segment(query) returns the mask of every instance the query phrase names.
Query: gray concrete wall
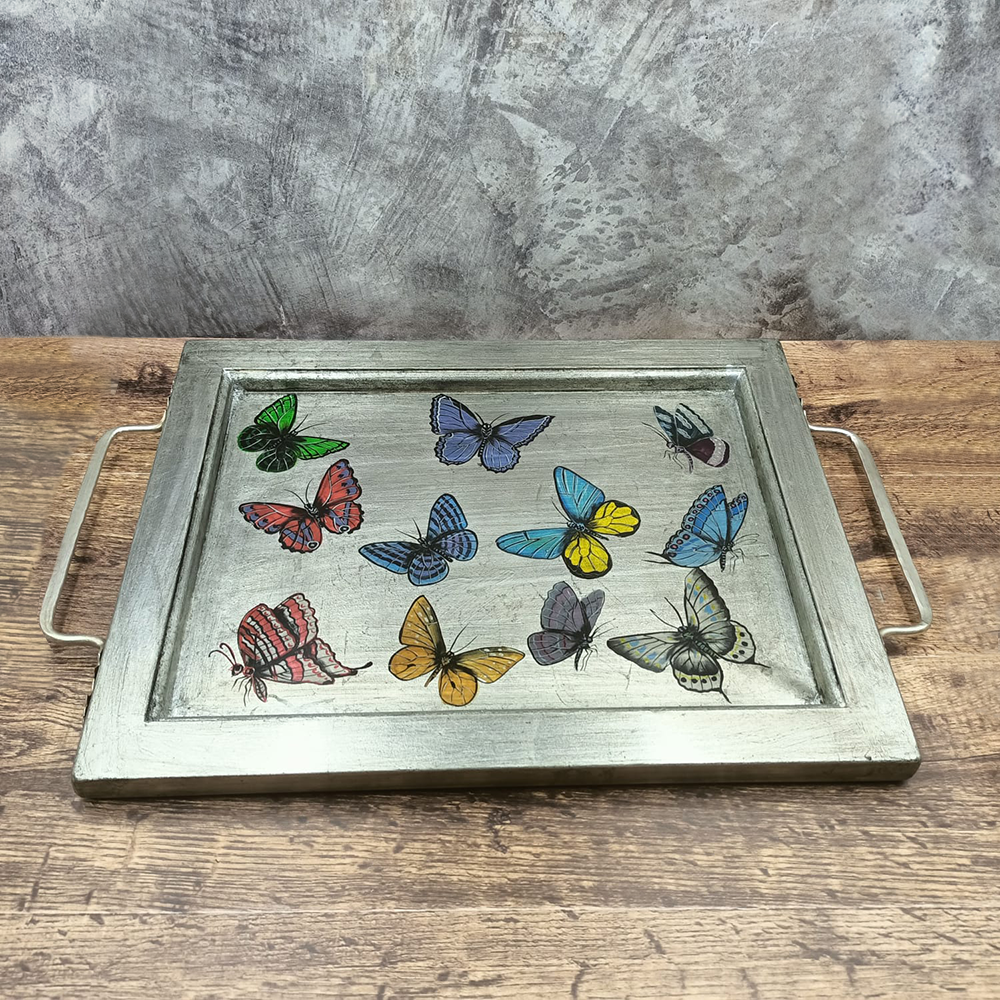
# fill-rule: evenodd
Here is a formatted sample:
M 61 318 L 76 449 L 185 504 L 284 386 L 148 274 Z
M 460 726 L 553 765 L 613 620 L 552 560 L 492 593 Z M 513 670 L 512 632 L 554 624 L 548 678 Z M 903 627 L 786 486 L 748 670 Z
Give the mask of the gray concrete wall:
M 982 0 L 739 0 L 735 3 L 541 0 L 462 3 L 445 0 L 5 0 L 0 22 L 0 332 L 11 334 L 375 337 L 995 337 L 1000 309 L 997 160 L 1000 155 L 1000 5 Z

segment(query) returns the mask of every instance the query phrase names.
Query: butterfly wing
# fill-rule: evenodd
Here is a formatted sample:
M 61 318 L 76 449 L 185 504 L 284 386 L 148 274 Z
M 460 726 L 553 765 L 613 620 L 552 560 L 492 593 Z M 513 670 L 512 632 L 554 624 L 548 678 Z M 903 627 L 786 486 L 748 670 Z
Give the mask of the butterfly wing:
M 406 574 L 418 548 L 416 544 L 405 541 L 396 541 L 392 542 L 370 543 L 359 548 L 360 554 L 369 561 L 396 574 Z
M 715 655 L 723 656 L 732 649 L 736 641 L 736 632 L 731 621 L 728 609 L 710 578 L 700 569 L 693 569 L 687 576 L 685 583 L 685 606 L 688 623 L 697 629 L 700 642 L 707 645 Z
M 435 550 L 448 559 L 454 559 L 460 561 L 469 561 L 474 557 L 478 549 L 478 538 L 472 530 L 460 530 L 438 537 L 433 544 Z
M 524 657 L 524 653 L 505 647 L 492 647 L 467 651 L 455 657 L 454 666 L 443 671 L 439 680 L 439 694 L 443 702 L 455 707 L 467 706 L 474 698 L 478 689 L 478 683 L 493 683 Z
M 478 539 L 475 533 L 468 529 L 468 522 L 458 501 L 451 494 L 444 494 L 436 500 L 430 512 L 426 539 L 433 551 L 420 557 L 420 566 L 417 572 L 424 583 L 434 583 L 445 577 L 448 571 L 447 560 L 469 561 L 474 557 L 478 549 Z M 414 578 L 414 568 L 411 566 L 411 582 L 417 582 Z
M 662 556 L 675 565 L 687 567 L 698 567 L 714 561 L 725 551 L 729 536 L 729 521 L 724 490 L 721 485 L 715 485 L 702 493 L 692 505 L 683 520 L 681 529 L 669 539 Z
M 629 536 L 636 532 L 641 522 L 639 515 L 632 507 L 615 500 L 608 500 L 599 506 L 587 523 L 588 529 L 601 535 L 618 536 Z
M 449 569 L 446 558 L 438 552 L 420 552 L 411 559 L 408 569 L 408 578 L 413 586 L 426 586 L 435 584 L 442 581 L 448 575 Z
M 399 640 L 402 646 L 390 659 L 389 668 L 392 674 L 401 680 L 411 680 L 430 672 L 441 662 L 445 649 L 440 627 L 435 611 L 427 599 L 421 595 L 413 602 L 405 617 L 399 633 Z
M 544 665 L 548 665 L 563 661 L 576 653 L 582 646 L 582 638 L 578 635 L 562 631 L 543 630 L 529 635 L 527 641 L 528 647 L 535 661 Z
M 295 393 L 290 393 L 273 402 L 257 414 L 254 421 L 256 425 L 263 427 L 274 427 L 283 432 L 289 431 L 294 425 L 297 412 L 297 397 Z
M 609 638 L 607 645 L 612 651 L 649 671 L 661 673 L 669 666 L 682 640 L 676 631 L 667 631 Z
M 566 514 L 571 520 L 581 522 L 589 521 L 592 516 L 605 501 L 605 495 L 600 489 L 568 468 L 556 467 L 554 471 L 554 477 L 557 494 Z
M 302 553 L 312 552 L 320 546 L 322 539 L 322 530 L 319 522 L 305 509 L 293 505 L 260 503 L 244 503 L 238 508 L 246 521 L 255 527 L 269 534 L 280 533 L 280 543 L 286 550 Z
M 481 459 L 483 466 L 492 472 L 501 473 L 508 471 L 516 465 L 520 457 L 519 448 L 529 443 L 548 426 L 552 419 L 552 416 L 530 416 L 504 422 L 494 427 L 494 434 L 483 444 Z
M 432 400 L 430 412 L 430 421 L 432 430 L 435 434 L 442 435 L 455 432 L 475 432 L 481 430 L 483 425 L 481 419 L 470 409 L 452 397 L 445 394 L 438 394 Z
M 540 617 L 542 631 L 528 635 L 528 646 L 536 662 L 546 665 L 562 661 L 578 651 L 589 633 L 581 602 L 571 587 L 565 583 L 557 583 L 549 590 L 542 607 Z
M 426 536 L 428 541 L 435 541 L 440 537 L 449 533 L 462 530 L 468 528 L 468 523 L 460 504 L 451 494 L 444 494 L 435 501 L 430 512 Z
M 671 447 L 679 447 L 678 434 L 675 419 L 673 414 L 665 410 L 657 405 L 653 405 L 654 415 L 661 430 L 668 443 Z
M 724 678 L 723 669 L 718 661 L 695 647 L 691 642 L 680 643 L 671 660 L 672 671 L 680 686 L 688 690 L 699 692 L 707 692 L 716 691 L 721 693 Z
M 754 662 L 755 656 L 755 645 L 752 635 L 746 627 L 735 621 L 731 621 L 735 634 L 734 646 L 726 653 L 721 654 L 724 659 L 734 662 Z
M 582 633 L 587 625 L 581 602 L 572 587 L 562 581 L 554 585 L 549 591 L 543 603 L 540 615 L 540 622 L 543 629 L 571 633 Z
M 729 518 L 728 535 L 730 541 L 734 540 L 744 521 L 748 508 L 748 496 L 744 493 L 740 493 L 733 501 L 728 504 L 728 514 Z
M 330 466 L 321 481 L 316 496 L 316 506 L 322 512 L 321 523 L 329 532 L 348 533 L 357 529 L 363 521 L 363 511 L 361 505 L 356 502 L 362 491 L 347 460 L 342 460 Z
M 661 556 L 675 565 L 686 567 L 698 567 L 712 562 L 719 557 L 721 550 L 718 544 L 702 538 L 686 529 L 682 529 L 670 538 Z
M 612 564 L 610 552 L 599 539 L 584 532 L 570 531 L 570 537 L 563 551 L 563 560 L 568 570 L 577 578 L 588 579 L 604 576 L 610 569 Z
M 706 490 L 694 501 L 682 522 L 682 528 L 711 540 L 725 541 L 727 534 L 727 523 L 726 501 L 724 489 L 721 485 L 715 485 Z
M 276 663 L 297 648 L 299 631 L 297 625 L 291 625 L 287 619 L 278 615 L 275 610 L 264 604 L 259 604 L 246 613 L 238 631 L 238 646 L 244 661 L 247 665 L 257 667 Z M 294 595 L 289 601 L 301 595 Z
M 435 447 L 435 454 L 442 463 L 449 465 L 463 464 L 476 455 L 483 443 L 484 429 L 482 422 L 468 407 L 451 397 L 440 393 L 432 401 L 430 413 L 431 428 L 435 434 L 441 435 Z
M 318 629 L 318 624 L 315 611 L 311 604 L 301 592 L 292 595 L 274 609 L 275 616 L 284 624 L 288 632 L 293 635 L 297 646 L 305 646 L 317 639 Z
M 713 433 L 712 429 L 699 414 L 684 404 L 680 404 L 675 411 L 674 417 L 677 434 L 677 443 L 683 447 L 688 446 L 699 439 L 711 437 Z
M 295 435 L 290 442 L 291 450 L 296 458 L 306 460 L 323 457 L 347 448 L 350 443 L 338 440 L 319 437 L 303 436 Z
M 237 439 L 238 448 L 247 452 L 257 452 L 281 442 L 283 435 L 274 425 L 259 426 L 254 423 L 244 428 L 240 433 Z
M 603 591 L 598 590 L 593 592 L 583 599 L 581 603 L 581 609 L 585 620 L 584 631 L 588 636 L 592 633 L 603 608 L 605 599 L 605 595 Z
M 505 534 L 496 539 L 496 545 L 502 550 L 513 554 L 536 559 L 552 559 L 558 557 L 566 547 L 572 533 L 568 528 L 535 529 Z

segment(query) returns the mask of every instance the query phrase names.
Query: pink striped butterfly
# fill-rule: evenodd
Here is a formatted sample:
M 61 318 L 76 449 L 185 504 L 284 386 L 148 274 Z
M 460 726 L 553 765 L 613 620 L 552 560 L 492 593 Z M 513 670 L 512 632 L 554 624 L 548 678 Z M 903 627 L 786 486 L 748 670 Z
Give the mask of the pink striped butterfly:
M 237 642 L 240 655 L 239 660 L 228 643 L 221 643 L 219 648 L 211 651 L 222 655 L 231 663 L 231 676 L 244 683 L 244 702 L 251 689 L 261 702 L 267 702 L 267 681 L 292 684 L 306 683 L 321 685 L 332 684 L 336 678 L 354 676 L 361 670 L 371 666 L 370 662 L 358 668 L 351 668 L 340 663 L 333 651 L 318 635 L 318 624 L 315 611 L 303 594 L 297 592 L 272 609 L 262 602 L 246 613 L 238 629 Z

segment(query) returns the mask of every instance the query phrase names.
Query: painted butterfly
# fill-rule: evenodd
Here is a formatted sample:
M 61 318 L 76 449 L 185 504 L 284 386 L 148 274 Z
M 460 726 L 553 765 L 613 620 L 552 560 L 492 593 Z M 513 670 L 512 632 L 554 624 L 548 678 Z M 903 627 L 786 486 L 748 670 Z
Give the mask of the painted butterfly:
M 729 461 L 730 447 L 728 442 L 713 436 L 713 430 L 698 413 L 681 403 L 673 413 L 654 405 L 654 413 L 672 458 L 676 461 L 680 454 L 687 458 L 689 472 L 693 471 L 695 459 L 712 468 L 722 467 Z
M 267 681 L 292 684 L 305 683 L 321 685 L 332 684 L 336 678 L 354 676 L 361 670 L 371 666 L 370 662 L 359 668 L 349 668 L 340 663 L 331 649 L 318 635 L 318 624 L 314 608 L 302 593 L 292 595 L 274 609 L 261 603 L 246 613 L 239 627 L 237 641 L 240 654 L 239 660 L 228 643 L 221 643 L 219 648 L 210 652 L 222 654 L 231 663 L 231 675 L 244 682 L 244 702 L 251 689 L 261 702 L 267 702 Z
M 478 548 L 477 534 L 468 529 L 468 522 L 457 500 L 451 494 L 444 494 L 435 501 L 430 512 L 426 535 L 417 537 L 415 541 L 397 541 L 373 543 L 360 547 L 360 554 L 371 562 L 396 574 L 406 574 L 411 584 L 418 586 L 436 584 L 448 576 L 450 560 L 469 561 L 474 557 Z
M 558 498 L 568 521 L 565 527 L 534 529 L 506 534 L 496 540 L 497 546 L 503 551 L 533 559 L 554 559 L 561 555 L 568 570 L 578 578 L 593 578 L 605 575 L 612 566 L 611 555 L 598 536 L 629 536 L 636 532 L 640 524 L 639 514 L 630 506 L 614 500 L 606 500 L 603 491 L 566 467 L 555 467 L 554 478 Z
M 239 505 L 239 511 L 250 524 L 269 534 L 279 533 L 281 547 L 292 552 L 307 553 L 318 549 L 322 541 L 322 529 L 336 533 L 349 533 L 355 531 L 363 522 L 363 510 L 357 499 L 361 494 L 361 488 L 354 476 L 351 467 L 346 460 L 340 460 L 329 468 L 322 479 L 313 501 L 300 506 L 274 503 L 250 502 Z
M 748 507 L 748 496 L 742 492 L 728 505 L 722 485 L 715 485 L 701 494 L 684 517 L 681 529 L 670 538 L 662 553 L 649 553 L 676 565 L 684 567 L 694 567 L 706 565 L 719 559 L 720 569 L 725 569 L 727 555 L 734 552 L 735 539 L 743 523 Z
M 684 602 L 686 614 L 678 628 L 662 632 L 615 637 L 608 640 L 607 645 L 613 651 L 647 670 L 660 673 L 669 666 L 681 687 L 696 692 L 718 691 L 729 701 L 722 689 L 724 677 L 720 659 L 738 663 L 753 663 L 755 655 L 755 644 L 750 632 L 741 624 L 731 619 L 729 611 L 710 578 L 700 569 L 692 569 L 686 577 Z
M 486 647 L 457 653 L 446 647 L 436 613 L 426 597 L 422 596 L 415 600 L 406 614 L 399 635 L 402 646 L 390 659 L 389 668 L 391 673 L 400 680 L 408 681 L 427 675 L 425 686 L 437 677 L 440 698 L 447 705 L 458 707 L 470 704 L 477 694 L 479 683 L 489 684 L 495 682 L 524 657 L 524 653 L 507 647 Z
M 544 430 L 552 420 L 552 416 L 527 416 L 495 424 L 484 423 L 481 418 L 467 407 L 450 396 L 439 394 L 432 401 L 430 413 L 431 428 L 435 434 L 441 435 L 435 447 L 435 454 L 442 463 L 449 465 L 465 464 L 478 454 L 482 465 L 491 472 L 503 473 L 512 469 L 520 459 L 519 448 L 528 444 Z
M 546 665 L 560 662 L 575 654 L 574 669 L 581 670 L 581 657 L 590 652 L 594 636 L 594 628 L 603 607 L 605 596 L 604 591 L 594 591 L 581 601 L 569 584 L 561 582 L 551 588 L 542 606 L 540 617 L 541 631 L 533 633 L 527 639 L 529 649 L 537 663 Z
M 265 472 L 283 472 L 292 468 L 298 459 L 308 460 L 323 457 L 349 447 L 348 442 L 324 438 L 299 435 L 294 425 L 297 411 L 297 398 L 295 394 L 287 394 L 263 409 L 254 419 L 254 424 L 245 427 L 238 436 L 237 443 L 240 449 L 247 452 L 261 452 L 256 459 L 257 468 Z

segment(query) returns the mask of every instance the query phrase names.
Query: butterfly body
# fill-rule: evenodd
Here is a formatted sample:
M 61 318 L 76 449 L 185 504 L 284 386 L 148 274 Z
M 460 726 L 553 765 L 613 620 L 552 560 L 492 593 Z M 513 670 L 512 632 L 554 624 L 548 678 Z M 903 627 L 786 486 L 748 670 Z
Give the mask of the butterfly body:
M 683 519 L 681 529 L 669 539 L 662 553 L 650 553 L 675 565 L 690 568 L 702 566 L 718 560 L 721 569 L 725 569 L 726 561 L 736 553 L 735 542 L 748 508 L 748 496 L 742 492 L 731 502 L 727 502 L 722 485 L 716 485 L 699 495 Z
M 442 463 L 448 465 L 462 465 L 478 455 L 483 468 L 498 474 L 511 471 L 520 459 L 520 449 L 535 439 L 553 421 L 551 416 L 535 415 L 502 422 L 487 423 L 466 406 L 450 396 L 439 394 L 433 398 L 430 413 L 431 430 L 440 437 L 435 447 L 435 454 Z
M 739 663 L 755 662 L 755 645 L 749 630 L 731 618 L 728 608 L 710 579 L 702 570 L 697 568 L 688 573 L 685 583 L 685 616 L 678 627 L 662 632 L 613 637 L 606 643 L 611 650 L 647 670 L 658 673 L 670 667 L 677 682 L 685 689 L 700 692 L 716 691 L 728 699 L 722 689 L 724 676 L 721 660 Z
M 468 526 L 468 522 L 458 501 L 451 494 L 444 494 L 435 501 L 430 513 L 426 535 L 419 535 L 414 541 L 396 541 L 372 543 L 359 548 L 360 554 L 372 563 L 399 575 L 405 574 L 414 586 L 424 586 L 438 583 L 448 575 L 450 561 L 471 561 L 478 549 L 478 537 Z
M 363 510 L 357 499 L 361 494 L 361 489 L 347 460 L 340 460 L 327 470 L 312 501 L 305 502 L 303 506 L 262 502 L 250 502 L 239 505 L 238 509 L 248 523 L 268 534 L 278 534 L 280 543 L 285 550 L 300 553 L 309 553 L 318 549 L 322 541 L 323 529 L 330 533 L 343 534 L 355 531 L 363 523 Z
M 546 665 L 564 661 L 573 655 L 575 669 L 580 670 L 583 659 L 592 649 L 596 623 L 603 607 L 605 595 L 603 591 L 595 591 L 581 601 L 567 583 L 557 583 L 550 590 L 542 606 L 540 617 L 541 631 L 528 635 L 528 646 L 536 662 Z
M 626 536 L 636 533 L 640 524 L 639 514 L 630 506 L 615 500 L 608 500 L 600 489 L 568 468 L 556 466 L 554 474 L 557 495 L 566 518 L 565 527 L 533 529 L 505 534 L 495 541 L 502 551 L 532 559 L 553 559 L 561 556 L 570 573 L 580 578 L 601 577 L 609 571 L 612 564 L 611 555 L 602 540 L 602 536 Z
M 260 604 L 248 611 L 240 624 L 237 637 L 239 659 L 226 642 L 212 653 L 221 653 L 231 663 L 231 676 L 243 681 L 245 699 L 251 690 L 262 703 L 267 701 L 267 681 L 292 684 L 305 683 L 321 685 L 332 684 L 336 678 L 353 676 L 372 664 L 353 669 L 342 664 L 330 648 L 318 635 L 318 624 L 314 608 L 302 593 L 291 596 L 274 608 Z
M 661 434 L 667 445 L 667 453 L 677 461 L 681 455 L 687 459 L 688 471 L 692 473 L 695 459 L 712 468 L 720 468 L 728 462 L 730 455 L 730 446 L 728 442 L 714 436 L 712 429 L 695 411 L 681 403 L 673 413 L 655 405 L 653 409 Z
M 402 647 L 390 658 L 389 669 L 395 678 L 406 681 L 426 676 L 425 687 L 437 678 L 439 696 L 445 704 L 455 707 L 467 706 L 475 697 L 480 683 L 494 683 L 525 656 L 522 652 L 504 646 L 488 647 L 458 652 L 446 647 L 436 613 L 426 597 L 421 596 L 414 601 L 404 619 L 399 636 Z
M 297 411 L 297 395 L 287 394 L 263 409 L 254 419 L 254 423 L 244 428 L 238 436 L 237 443 L 241 450 L 253 453 L 260 452 L 256 460 L 257 467 L 264 472 L 284 472 L 292 468 L 298 459 L 307 460 L 326 456 L 348 447 L 348 442 L 325 438 L 300 435 L 295 426 Z

